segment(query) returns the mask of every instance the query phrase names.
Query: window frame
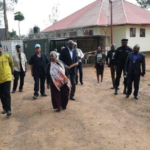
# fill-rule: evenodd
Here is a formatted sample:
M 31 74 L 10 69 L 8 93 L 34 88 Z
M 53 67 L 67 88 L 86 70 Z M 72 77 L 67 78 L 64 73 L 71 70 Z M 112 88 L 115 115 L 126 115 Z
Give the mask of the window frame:
M 130 28 L 130 37 L 136 37 L 136 28 Z M 133 33 L 133 29 L 135 29 L 135 36 Z M 132 32 L 132 36 L 131 34 Z
M 140 28 L 140 37 L 146 37 L 146 29 L 145 28 Z M 145 33 L 144 31 L 144 36 L 141 36 L 141 30 L 143 30 L 144 29 Z

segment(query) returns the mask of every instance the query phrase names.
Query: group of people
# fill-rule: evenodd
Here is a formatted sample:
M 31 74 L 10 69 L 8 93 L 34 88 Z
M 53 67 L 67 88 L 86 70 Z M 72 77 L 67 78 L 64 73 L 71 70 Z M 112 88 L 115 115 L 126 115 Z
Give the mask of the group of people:
M 63 108 L 64 110 L 67 108 L 68 100 L 75 100 L 75 96 L 76 86 L 78 83 L 78 69 L 80 74 L 80 82 L 82 86 L 83 84 L 82 57 L 83 59 L 84 55 L 81 49 L 79 49 L 76 42 L 69 40 L 67 47 L 63 47 L 59 55 L 56 49 L 50 53 L 50 59 L 48 59 L 46 55 L 41 52 L 41 48 L 40 44 L 35 44 L 35 53 L 30 59 L 29 63 L 32 76 L 34 80 L 34 92 L 33 99 L 37 99 L 39 95 L 39 87 L 40 89 L 41 96 L 46 97 L 47 95 L 45 92 L 45 82 L 47 78 L 47 88 L 51 90 L 51 96 L 53 108 L 60 112 Z M 118 93 L 121 75 L 123 71 L 124 79 L 124 93 L 128 99 L 132 92 L 132 83 L 134 80 L 134 87 L 135 89 L 134 94 L 134 98 L 138 100 L 138 92 L 139 88 L 140 76 L 145 76 L 145 56 L 139 52 L 140 48 L 140 45 L 135 45 L 132 50 L 128 45 L 127 47 L 128 40 L 123 38 L 122 42 L 122 46 L 115 50 L 115 44 L 111 44 L 111 49 L 106 57 L 100 46 L 98 47 L 97 52 L 95 56 L 95 66 L 97 74 L 97 83 L 98 85 L 103 83 L 104 66 L 105 60 L 110 68 L 113 86 L 112 89 L 115 89 L 115 95 L 119 94 Z M 27 61 L 26 56 L 21 50 L 20 45 L 16 45 L 16 51 L 12 57 L 8 54 L 2 53 L 2 45 L 0 45 L 0 96 L 3 108 L 2 114 L 7 113 L 7 117 L 11 115 L 11 99 L 10 90 L 11 86 L 12 74 L 14 77 L 13 88 L 12 93 L 15 93 L 17 89 L 19 77 L 20 77 L 20 81 L 19 92 L 23 92 L 24 78 L 27 71 Z M 142 70 L 140 69 L 142 64 Z M 101 75 L 101 80 L 99 78 Z
M 128 46 L 128 39 L 122 39 L 122 46 L 115 50 L 115 44 L 113 44 L 111 45 L 111 49 L 108 53 L 106 60 L 107 63 L 110 68 L 111 72 L 112 82 L 113 86 L 112 89 L 115 89 L 115 95 L 118 95 L 119 86 L 120 84 L 120 79 L 123 71 L 124 81 L 124 88 L 123 93 L 126 94 L 126 99 L 127 97 L 128 99 L 132 92 L 132 82 L 134 82 L 134 97 L 137 101 L 138 99 L 138 95 L 140 79 L 141 75 L 143 78 L 145 75 L 145 56 L 140 51 L 139 53 L 140 47 L 137 43 L 133 48 L 133 49 Z

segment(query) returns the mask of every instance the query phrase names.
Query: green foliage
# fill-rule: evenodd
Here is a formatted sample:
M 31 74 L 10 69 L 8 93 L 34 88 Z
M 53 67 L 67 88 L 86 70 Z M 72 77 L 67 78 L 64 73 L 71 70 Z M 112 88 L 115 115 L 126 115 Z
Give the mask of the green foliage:
M 136 0 L 138 4 L 140 4 L 141 7 L 144 8 L 148 9 L 150 6 L 150 0 Z
M 21 21 L 22 21 L 26 18 L 24 16 L 21 12 L 18 12 L 14 13 L 14 20 Z
M 9 32 L 10 37 L 16 37 L 17 35 L 15 30 L 12 30 L 12 32 Z
M 17 0 L 6 0 L 6 7 L 7 11 L 14 11 L 14 5 L 19 1 Z M 4 10 L 3 9 L 3 0 L 0 0 L 0 11 Z

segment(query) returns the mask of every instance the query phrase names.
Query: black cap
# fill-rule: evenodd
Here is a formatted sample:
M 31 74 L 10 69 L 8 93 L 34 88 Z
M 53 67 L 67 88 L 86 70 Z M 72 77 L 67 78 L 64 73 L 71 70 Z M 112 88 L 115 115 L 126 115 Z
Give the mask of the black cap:
M 122 39 L 121 42 L 128 42 L 128 39 Z
M 1 43 L 0 45 L 0 49 L 2 47 Z
M 20 45 L 16 45 L 16 48 L 21 48 Z

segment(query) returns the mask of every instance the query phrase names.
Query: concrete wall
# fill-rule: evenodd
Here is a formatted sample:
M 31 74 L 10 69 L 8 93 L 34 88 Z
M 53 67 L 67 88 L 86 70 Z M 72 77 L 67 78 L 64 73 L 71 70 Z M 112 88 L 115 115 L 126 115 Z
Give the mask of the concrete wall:
M 134 26 L 114 26 L 113 29 L 113 43 L 115 43 L 117 48 L 118 47 L 121 45 L 121 39 L 126 38 L 129 40 L 128 44 L 131 48 L 132 47 L 136 44 L 139 44 L 141 48 L 141 51 L 147 52 L 145 51 L 150 51 L 150 27 L 138 26 L 132 25 Z M 136 28 L 136 37 L 130 37 L 130 28 Z M 146 36 L 144 37 L 140 37 L 140 28 L 145 28 L 146 34 Z M 108 34 L 109 36 L 111 35 L 109 30 Z
M 130 39 L 129 40 L 129 46 L 133 47 L 135 44 L 139 44 L 141 48 L 140 51 L 150 51 L 150 27 L 135 26 L 127 26 L 126 29 L 126 38 Z M 130 28 L 136 28 L 136 37 L 130 37 Z M 140 37 L 140 28 L 145 28 L 145 37 Z
M 150 51 L 150 27 L 144 27 L 135 25 L 131 26 L 127 25 L 125 26 L 114 26 L 113 29 L 113 43 L 115 43 L 117 48 L 118 47 L 121 46 L 121 39 L 125 38 L 129 39 L 128 45 L 132 47 L 136 44 L 139 44 L 141 48 L 141 51 Z M 93 30 L 93 34 L 94 36 L 98 35 L 103 37 L 104 39 L 105 37 L 105 41 L 102 41 L 102 39 L 99 43 L 102 45 L 100 46 L 110 47 L 110 40 L 111 32 L 110 27 L 96 27 L 92 28 L 86 28 L 89 30 Z M 130 28 L 136 28 L 136 37 L 130 37 Z M 84 35 L 82 30 L 81 28 L 79 29 L 71 30 L 71 31 L 75 31 L 77 32 L 77 36 L 84 36 Z M 140 28 L 145 28 L 146 30 L 146 36 L 144 37 L 140 37 Z M 56 39 L 55 32 L 56 34 L 55 30 L 54 32 L 49 33 L 49 38 L 52 38 L 53 34 Z M 60 33 L 66 32 L 67 34 L 66 37 L 69 37 L 69 33 L 70 31 L 60 31 Z M 60 37 L 63 37 L 63 33 L 62 36 Z M 89 37 L 87 36 L 85 36 L 85 37 Z M 103 44 L 100 43 L 103 42 Z M 108 33 L 105 33 L 106 32 Z

